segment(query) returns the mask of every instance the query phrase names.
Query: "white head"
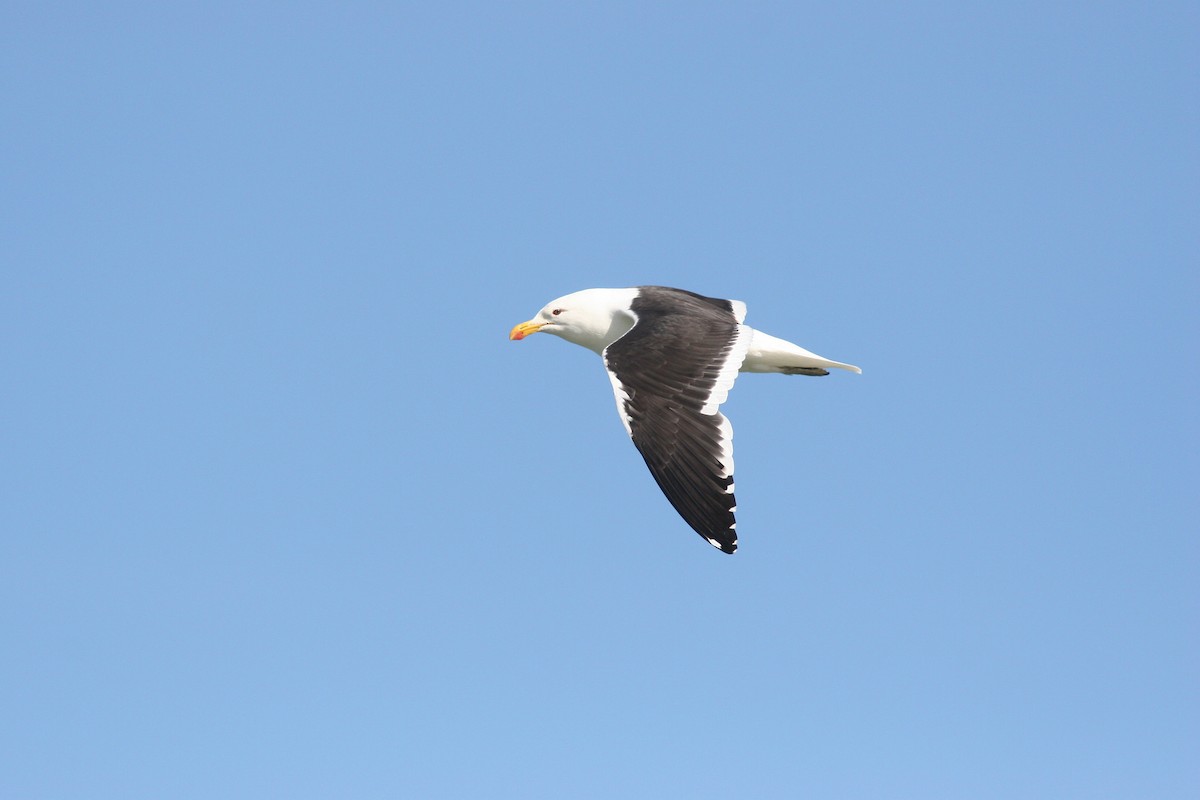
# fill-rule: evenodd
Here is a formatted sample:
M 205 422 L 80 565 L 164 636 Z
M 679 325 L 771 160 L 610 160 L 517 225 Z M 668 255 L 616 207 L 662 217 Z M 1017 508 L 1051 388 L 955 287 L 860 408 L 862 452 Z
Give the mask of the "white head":
M 637 288 L 623 289 L 589 289 L 566 295 L 548 303 L 533 319 L 515 326 L 510 333 L 510 340 L 519 340 L 534 332 L 549 333 L 593 350 L 598 353 L 629 330 L 636 320 L 630 309 L 631 303 L 637 295 Z

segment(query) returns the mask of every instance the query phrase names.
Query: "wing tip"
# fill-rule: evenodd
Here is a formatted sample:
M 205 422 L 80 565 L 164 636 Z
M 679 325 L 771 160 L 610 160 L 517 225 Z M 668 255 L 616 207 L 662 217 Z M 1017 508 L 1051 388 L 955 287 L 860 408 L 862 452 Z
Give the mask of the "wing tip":
M 710 537 L 705 537 L 709 544 L 726 554 L 731 555 L 737 551 L 738 544 L 736 538 L 726 542 L 722 542 L 716 538 Z

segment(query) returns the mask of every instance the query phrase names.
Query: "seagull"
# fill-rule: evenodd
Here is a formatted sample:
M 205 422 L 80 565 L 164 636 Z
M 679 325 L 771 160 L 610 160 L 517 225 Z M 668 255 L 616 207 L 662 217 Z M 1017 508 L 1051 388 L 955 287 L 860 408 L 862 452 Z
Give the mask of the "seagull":
M 831 367 L 861 374 L 860 367 L 826 359 L 803 348 L 745 325 L 746 305 L 740 301 L 711 298 L 685 290 L 659 286 L 644 286 L 620 289 L 590 288 L 554 299 L 529 320 L 513 327 L 509 340 L 521 340 L 535 332 L 549 333 L 600 354 L 614 391 L 619 418 L 663 493 L 679 514 L 705 540 L 728 555 L 737 551 L 731 423 L 719 411 L 740 372 L 825 376 Z

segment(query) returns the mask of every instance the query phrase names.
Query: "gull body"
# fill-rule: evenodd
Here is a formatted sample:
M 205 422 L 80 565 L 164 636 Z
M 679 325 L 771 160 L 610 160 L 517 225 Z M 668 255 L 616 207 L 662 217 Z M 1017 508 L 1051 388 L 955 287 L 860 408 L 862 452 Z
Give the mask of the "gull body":
M 534 332 L 548 333 L 602 354 L 605 348 L 623 336 L 637 320 L 630 308 L 639 288 L 613 289 L 598 288 L 584 290 L 560 297 L 545 305 L 533 319 L 515 326 L 510 335 L 511 340 L 519 340 Z M 740 301 L 728 301 L 740 326 L 749 336 L 749 344 L 744 358 L 738 368 L 740 372 L 820 375 L 830 367 L 861 374 L 860 367 L 827 359 L 791 342 L 770 335 L 744 324 L 746 305 Z
M 665 495 L 687 523 L 711 544 L 729 554 L 737 549 L 731 424 L 719 411 L 740 372 L 822 376 L 835 368 L 861 374 L 857 366 L 824 358 L 802 347 L 745 325 L 746 307 L 744 302 L 716 299 L 669 287 L 646 286 L 620 289 L 589 289 L 562 296 L 545 305 L 533 318 L 512 328 L 509 339 L 520 340 L 535 332 L 549 333 L 600 354 L 613 387 L 620 419 Z

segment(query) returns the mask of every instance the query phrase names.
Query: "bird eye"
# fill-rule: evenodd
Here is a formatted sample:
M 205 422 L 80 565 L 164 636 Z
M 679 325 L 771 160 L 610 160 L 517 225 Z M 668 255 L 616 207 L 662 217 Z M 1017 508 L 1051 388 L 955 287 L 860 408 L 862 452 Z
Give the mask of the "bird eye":
M 564 309 L 557 308 L 553 310 L 552 311 L 552 315 L 557 316 L 561 314 L 563 310 Z

